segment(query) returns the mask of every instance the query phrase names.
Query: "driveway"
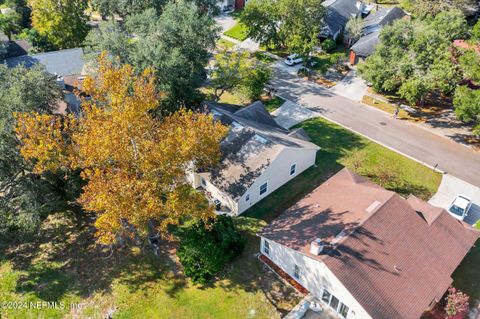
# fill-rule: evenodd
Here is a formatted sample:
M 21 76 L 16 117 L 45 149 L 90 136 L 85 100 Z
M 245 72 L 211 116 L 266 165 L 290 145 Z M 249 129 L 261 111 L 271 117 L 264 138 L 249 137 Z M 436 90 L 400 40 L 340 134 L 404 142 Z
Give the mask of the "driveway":
M 285 72 L 283 67 L 275 67 L 275 79 L 270 82 L 276 88 L 279 95 L 297 104 L 308 108 L 319 113 L 324 117 L 362 135 L 367 137 L 376 142 L 431 167 L 437 164 L 439 169 L 464 180 L 474 185 L 480 186 L 480 153 L 452 141 L 446 138 L 435 134 L 412 123 L 400 120 L 395 120 L 389 115 L 379 110 L 364 105 L 360 103 L 336 94 L 330 90 Z
M 469 224 L 472 225 L 480 219 L 480 188 L 448 174 L 443 175 L 441 183 L 437 192 L 429 201 L 429 203 L 435 206 L 444 208 L 448 210 L 449 206 L 457 194 L 461 194 L 471 198 L 473 203 L 464 221 Z
M 299 123 L 300 123 L 308 119 L 320 116 L 320 114 L 298 105 L 292 102 L 287 100 L 282 106 L 272 112 L 272 114 L 275 118 L 275 121 L 281 126 L 288 129 Z
M 284 63 L 284 59 L 279 60 L 274 66 L 275 69 L 280 71 L 291 76 L 295 76 L 296 78 L 299 69 L 304 65 L 302 63 L 293 66 L 289 66 Z
M 363 97 L 367 91 L 368 87 L 362 79 L 356 75 L 356 70 L 351 70 L 343 79 L 330 89 L 334 94 L 340 95 L 347 98 L 357 102 L 361 101 Z
M 218 26 L 219 25 L 221 28 L 221 32 L 222 34 L 226 31 L 233 27 L 236 23 L 235 19 L 231 16 L 223 13 L 216 17 L 215 16 L 215 20 Z

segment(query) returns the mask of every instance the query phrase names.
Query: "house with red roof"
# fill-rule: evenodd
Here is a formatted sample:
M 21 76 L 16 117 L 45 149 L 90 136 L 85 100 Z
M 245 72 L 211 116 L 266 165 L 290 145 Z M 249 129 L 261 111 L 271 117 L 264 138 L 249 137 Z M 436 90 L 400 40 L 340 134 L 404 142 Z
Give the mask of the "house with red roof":
M 317 299 L 319 304 L 324 310 L 328 309 L 340 318 L 353 319 L 417 319 L 439 301 L 452 283 L 451 275 L 479 237 L 479 232 L 453 217 L 444 209 L 435 207 L 413 196 L 406 198 L 383 188 L 345 168 L 332 177 L 278 217 L 258 234 L 261 238 L 261 259 L 279 268 Z

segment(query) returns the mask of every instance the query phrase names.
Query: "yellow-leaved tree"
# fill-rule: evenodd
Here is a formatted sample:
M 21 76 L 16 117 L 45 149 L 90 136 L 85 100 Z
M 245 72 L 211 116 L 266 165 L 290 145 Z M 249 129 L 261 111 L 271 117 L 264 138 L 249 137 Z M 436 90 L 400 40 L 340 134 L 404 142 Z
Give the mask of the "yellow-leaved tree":
M 83 89 L 89 98 L 82 101 L 82 114 L 78 118 L 73 115 L 59 116 L 30 113 L 17 113 L 16 133 L 22 142 L 21 153 L 26 159 L 34 161 L 36 172 L 67 170 L 80 170 L 82 178 L 88 181 L 78 201 L 84 209 L 98 214 L 95 225 L 99 242 L 105 244 L 114 244 L 117 239 L 146 233 L 153 224 L 158 232 L 165 231 L 168 225 L 177 224 L 185 215 L 204 219 L 213 216 L 213 209 L 204 196 L 192 188 L 186 180 L 186 172 L 193 163 L 197 167 L 207 167 L 216 163 L 220 157 L 220 142 L 227 132 L 227 128 L 214 121 L 210 115 L 183 110 L 159 119 L 151 117 L 151 111 L 157 107 L 158 95 L 152 70 L 148 69 L 138 76 L 130 65 L 116 66 L 102 54 L 99 63 L 99 71 L 95 77 L 87 77 L 83 83 Z

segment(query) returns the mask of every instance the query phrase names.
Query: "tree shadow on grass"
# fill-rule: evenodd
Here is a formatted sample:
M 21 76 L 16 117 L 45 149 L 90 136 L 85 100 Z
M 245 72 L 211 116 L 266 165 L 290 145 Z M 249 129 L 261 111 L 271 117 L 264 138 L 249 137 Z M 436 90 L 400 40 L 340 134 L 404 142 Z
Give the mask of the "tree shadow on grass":
M 4 261 L 10 262 L 14 270 L 22 272 L 16 284 L 16 292 L 21 293 L 31 293 L 38 298 L 45 301 L 58 301 L 68 294 L 86 298 L 97 292 L 106 293 L 110 292 L 114 280 L 126 285 L 131 292 L 137 291 L 164 279 L 166 273 L 172 269 L 170 257 L 165 251 L 160 251 L 158 256 L 153 256 L 129 249 L 116 250 L 112 255 L 110 250 L 95 243 L 93 222 L 94 216 L 81 211 L 73 210 L 51 215 L 35 235 L 28 238 L 16 238 L 8 242 L 3 241 L 0 246 L 0 255 L 4 255 Z M 184 286 L 181 280 L 177 280 L 176 287 L 172 292 L 177 291 Z

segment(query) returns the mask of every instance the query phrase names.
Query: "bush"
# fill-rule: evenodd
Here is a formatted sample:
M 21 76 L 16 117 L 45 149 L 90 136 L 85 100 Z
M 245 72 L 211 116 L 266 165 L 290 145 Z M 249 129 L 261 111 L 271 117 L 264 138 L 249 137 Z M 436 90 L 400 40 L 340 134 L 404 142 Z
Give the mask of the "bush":
M 445 310 L 446 318 L 451 319 L 461 319 L 465 318 L 468 311 L 469 305 L 469 299 L 468 295 L 467 295 L 453 287 L 448 288 L 448 294 L 446 299 L 447 303 L 444 310 Z
M 330 39 L 326 39 L 322 44 L 322 50 L 328 53 L 334 50 L 336 46 L 336 42 L 334 40 Z
M 177 252 L 180 261 L 184 268 L 185 275 L 191 278 L 194 283 L 204 284 L 217 273 L 222 270 L 225 264 L 230 262 L 243 251 L 245 244 L 243 237 L 235 227 L 231 217 L 225 215 L 221 215 L 214 219 L 210 219 L 208 222 L 198 221 L 186 229 L 180 236 L 180 246 Z

